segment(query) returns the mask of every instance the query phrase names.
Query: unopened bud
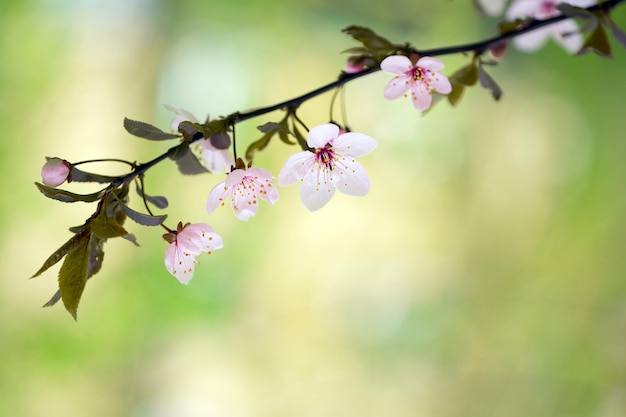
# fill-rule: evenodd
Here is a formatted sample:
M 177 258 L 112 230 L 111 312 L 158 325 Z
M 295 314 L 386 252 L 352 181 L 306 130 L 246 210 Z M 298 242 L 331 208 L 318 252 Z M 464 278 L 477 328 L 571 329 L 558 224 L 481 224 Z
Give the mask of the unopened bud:
M 41 173 L 42 178 L 42 182 L 47 186 L 56 187 L 62 184 L 68 180 L 70 173 L 71 169 L 71 165 L 66 161 L 57 157 L 48 159 L 42 168 Z

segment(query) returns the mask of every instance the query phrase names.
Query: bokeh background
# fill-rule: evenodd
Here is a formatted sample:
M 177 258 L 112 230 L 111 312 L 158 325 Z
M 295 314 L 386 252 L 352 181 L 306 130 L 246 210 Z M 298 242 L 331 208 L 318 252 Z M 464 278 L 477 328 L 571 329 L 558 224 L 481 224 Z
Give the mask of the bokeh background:
M 0 171 L 3 185 L 0 200 L 0 416 L 250 417 L 269 416 L 618 417 L 626 414 L 626 82 L 626 50 L 614 44 L 616 58 L 570 57 L 553 43 L 532 56 L 511 50 L 492 74 L 505 91 L 498 104 L 481 88 L 470 89 L 457 109 L 443 102 L 423 117 L 405 100 L 385 101 L 381 93 L 390 76 L 377 73 L 349 84 L 346 93 L 349 126 L 377 138 L 379 149 L 362 160 L 373 182 L 366 199 L 337 195 L 325 209 L 310 214 L 300 203 L 297 187 L 281 189 L 281 199 L 274 207 L 261 203 L 259 216 L 246 223 L 238 221 L 226 207 L 208 216 L 203 207 L 209 190 L 221 177 L 182 177 L 168 161 L 147 175 L 147 191 L 169 197 L 170 227 L 178 221 L 210 222 L 225 239 L 225 249 L 202 258 L 190 285 L 182 286 L 164 270 L 162 230 L 128 224 L 142 248 L 119 239 L 107 242 L 104 268 L 87 286 L 76 324 L 61 306 L 39 308 L 55 292 L 57 266 L 36 279 L 28 280 L 46 258 L 71 235 L 66 228 L 82 223 L 94 207 L 47 200 L 33 187 L 45 156 L 60 156 L 72 161 L 108 157 L 146 161 L 171 146 L 130 137 L 121 127 L 124 116 L 168 127 L 171 116 L 162 103 L 184 107 L 203 119 L 270 104 L 304 93 L 334 79 L 346 61 L 339 52 L 356 44 L 339 30 L 352 23 L 368 26 L 391 39 L 427 48 L 474 41 L 493 34 L 497 19 L 480 17 L 467 1 L 368 0 L 232 1 L 170 0 L 0 1 Z M 255 162 L 275 173 L 294 150 L 276 141 Z M 311 126 L 328 121 L 329 93 L 303 106 L 300 115 Z M 278 119 L 279 113 L 239 125 L 238 140 L 244 144 L 258 137 L 255 126 Z M 459 56 L 443 58 L 449 75 L 466 61 Z M 614 16 L 626 28 L 626 8 Z M 119 174 L 119 166 L 98 167 Z

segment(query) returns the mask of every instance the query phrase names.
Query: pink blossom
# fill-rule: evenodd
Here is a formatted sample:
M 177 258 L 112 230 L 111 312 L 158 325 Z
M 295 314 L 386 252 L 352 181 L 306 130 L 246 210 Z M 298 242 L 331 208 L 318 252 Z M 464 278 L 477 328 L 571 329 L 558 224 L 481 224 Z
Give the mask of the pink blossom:
M 577 25 L 574 20 L 569 19 L 534 30 L 531 32 L 518 36 L 513 39 L 513 44 L 519 49 L 526 52 L 532 52 L 537 50 L 544 46 L 548 39 L 552 38 L 569 52 L 573 54 L 579 51 L 583 43 L 583 38 Z M 556 6 L 561 3 L 567 3 L 573 6 L 582 7 L 589 7 L 597 2 L 593 0 L 514 0 L 507 11 L 506 16 L 507 20 L 523 19 L 530 17 L 542 20 L 561 15 Z
M 196 262 L 195 257 L 204 252 L 210 254 L 215 250 L 221 249 L 223 246 L 222 238 L 217 234 L 211 226 L 203 223 L 189 224 L 183 227 L 180 222 L 178 229 L 175 233 L 168 233 L 163 237 L 172 243 L 167 247 L 165 254 L 165 265 L 168 271 L 182 283 L 187 284 L 191 279 L 193 275 Z
M 246 169 L 236 169 L 229 173 L 224 181 L 213 187 L 209 194 L 206 207 L 208 212 L 211 213 L 220 205 L 224 205 L 227 198 L 231 197 L 231 205 L 235 215 L 241 220 L 246 221 L 257 214 L 259 198 L 264 200 L 272 205 L 277 201 L 279 197 L 278 192 L 272 181 L 273 177 L 271 173 L 261 168 L 250 168 Z
M 442 62 L 434 58 L 428 57 L 423 57 L 419 59 L 415 65 L 405 56 L 396 55 L 388 57 L 382 61 L 380 66 L 383 71 L 396 75 L 386 86 L 384 92 L 385 99 L 395 99 L 404 95 L 409 91 L 415 108 L 422 111 L 428 109 L 431 105 L 433 93 L 448 94 L 451 90 L 451 84 L 446 76 L 438 72 L 444 66 Z
M 476 0 L 482 11 L 486 14 L 490 16 L 500 16 L 503 10 L 507 0 Z
M 71 168 L 70 164 L 66 161 L 59 158 L 53 157 L 55 158 L 49 158 L 44 165 L 41 171 L 42 181 L 46 186 L 56 187 L 62 184 L 68 179 L 70 174 Z
M 198 151 L 204 161 L 204 164 L 209 171 L 218 173 L 227 171 L 234 163 L 231 155 L 228 149 L 219 149 L 212 145 L 211 141 L 208 139 L 198 141 Z M 178 131 L 178 127 L 180 123 L 187 121 L 194 123 L 199 123 L 198 119 L 191 113 L 183 109 L 181 109 L 169 104 L 165 104 L 165 107 L 169 110 L 173 111 L 176 115 L 170 124 L 172 131 Z
M 366 171 L 355 158 L 369 154 L 377 145 L 376 141 L 368 136 L 357 132 L 342 133 L 336 124 L 324 124 L 312 128 L 309 133 L 307 143 L 311 150 L 300 152 L 289 157 L 277 178 L 280 186 L 287 186 L 301 181 L 300 195 L 302 201 L 307 208 L 312 211 L 318 210 L 329 202 L 337 189 L 342 193 L 355 196 L 363 196 L 368 193 L 370 186 L 370 181 Z

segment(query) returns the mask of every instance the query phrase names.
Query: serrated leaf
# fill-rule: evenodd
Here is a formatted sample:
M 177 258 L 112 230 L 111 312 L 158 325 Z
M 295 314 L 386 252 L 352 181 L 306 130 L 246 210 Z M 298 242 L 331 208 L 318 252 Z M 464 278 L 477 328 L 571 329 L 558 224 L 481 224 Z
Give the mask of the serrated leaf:
M 155 216 L 141 213 L 134 210 L 123 204 L 119 204 L 120 207 L 126 214 L 130 219 L 141 225 L 148 226 L 157 226 L 162 224 L 167 217 L 167 215 L 159 215 Z
M 116 177 L 109 176 L 91 173 L 80 170 L 73 166 L 70 173 L 71 182 L 90 182 L 103 184 L 106 183 L 110 183 L 116 179 Z
M 107 210 L 101 210 L 99 214 L 95 217 L 93 219 L 91 223 L 91 230 L 93 234 L 100 238 L 106 239 L 107 238 L 112 238 L 122 236 L 128 234 L 128 233 L 120 223 L 116 219 L 112 217 L 107 214 Z
M 41 183 L 35 182 L 35 184 L 41 193 L 47 197 L 59 201 L 71 203 L 80 201 L 83 202 L 94 202 L 98 200 L 102 197 L 102 191 L 97 192 L 92 194 L 87 194 L 85 195 L 74 193 L 64 190 L 47 186 Z
M 626 33 L 622 29 L 618 27 L 612 19 L 609 19 L 609 24 L 611 28 L 612 33 L 614 37 L 622 46 L 626 47 Z
M 130 242 L 135 245 L 135 246 L 140 247 L 140 246 L 136 238 L 133 234 L 130 233 L 122 236 L 120 236 L 120 237 Z
M 87 273 L 87 279 L 91 278 L 94 275 L 100 271 L 103 262 L 104 254 L 103 246 L 107 239 L 103 239 L 96 236 L 92 234 L 89 244 L 89 261 Z M 127 235 L 121 236 L 123 237 Z
M 88 227 L 81 226 L 83 229 L 78 233 L 73 236 L 50 256 L 44 263 L 41 267 L 31 278 L 34 278 L 40 275 L 58 262 L 66 255 L 70 252 L 75 249 L 89 236 L 90 232 Z
M 164 209 L 168 207 L 168 201 L 166 197 L 162 196 L 152 196 L 145 194 L 137 185 L 136 190 L 137 194 L 153 205 L 157 208 L 162 209 Z
M 497 102 L 501 98 L 502 94 L 502 90 L 493 78 L 484 70 L 482 66 L 478 66 L 478 76 L 480 83 L 482 87 L 491 91 L 493 97 Z
M 175 161 L 180 172 L 185 175 L 195 175 L 209 172 L 207 168 L 203 165 L 199 161 L 197 156 L 193 153 L 189 147 L 189 145 L 185 143 L 178 146 L 176 152 L 169 158 Z
M 124 128 L 131 134 L 138 137 L 150 140 L 160 141 L 163 140 L 175 139 L 180 137 L 180 135 L 168 133 L 163 131 L 157 127 L 144 122 L 129 119 L 125 117 L 124 122 Z
M 592 51 L 598 55 L 604 57 L 608 58 L 612 58 L 611 48 L 609 40 L 605 29 L 603 25 L 598 24 L 594 30 L 590 34 L 585 41 L 581 49 L 576 55 L 582 55 Z
M 65 307 L 75 320 L 77 319 L 77 310 L 87 279 L 87 275 L 89 263 L 89 236 L 85 236 L 75 248 L 67 254 L 63 263 L 59 271 L 59 278 L 58 278 L 60 294 Z

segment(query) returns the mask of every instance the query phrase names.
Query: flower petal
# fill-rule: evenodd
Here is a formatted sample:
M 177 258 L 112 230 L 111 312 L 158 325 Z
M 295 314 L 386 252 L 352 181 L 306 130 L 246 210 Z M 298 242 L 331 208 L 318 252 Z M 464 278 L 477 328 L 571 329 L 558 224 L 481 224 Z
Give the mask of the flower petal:
M 191 113 L 186 110 L 176 107 L 170 104 L 164 104 L 164 107 L 173 112 L 177 115 L 172 121 L 170 126 L 172 131 L 177 131 L 180 123 L 184 121 L 189 121 L 193 123 L 199 123 L 198 119 Z
M 201 140 L 200 143 L 201 154 L 204 160 L 206 168 L 211 172 L 216 173 L 227 172 L 234 163 L 231 154 L 227 149 L 221 150 L 212 146 L 209 140 Z
M 554 39 L 558 43 L 571 54 L 575 54 L 582 48 L 583 42 L 583 37 L 577 24 L 572 20 L 566 20 L 552 26 L 552 34 Z
M 539 3 L 535 0 L 514 0 L 511 4 L 507 10 L 506 15 L 506 19 L 512 21 L 518 18 L 523 18 L 531 16 L 535 16 L 534 15 L 538 9 Z
M 292 155 L 288 158 L 280 172 L 278 178 L 278 182 L 280 186 L 288 186 L 293 184 L 304 178 L 305 174 L 311 169 L 315 161 L 315 154 L 309 151 L 304 151 Z
M 339 132 L 339 128 L 337 125 L 330 123 L 316 126 L 311 129 L 308 134 L 307 144 L 313 148 L 321 148 L 334 139 L 338 136 Z
M 394 55 L 386 58 L 381 62 L 380 67 L 382 71 L 389 73 L 399 75 L 403 75 L 413 67 L 413 65 L 410 60 L 410 59 L 405 56 L 399 55 Z
M 419 110 L 423 111 L 429 108 L 431 104 L 432 100 L 432 96 L 426 87 L 424 83 L 418 83 L 412 90 L 411 97 L 414 107 Z
M 316 170 L 315 172 L 308 175 L 304 178 L 300 190 L 300 194 L 302 202 L 309 210 L 314 211 L 318 210 L 328 203 L 333 196 L 336 189 L 328 175 L 327 171 Z
M 451 85 L 447 77 L 439 72 L 435 72 L 429 80 L 429 85 L 437 92 L 441 94 L 447 94 L 451 92 Z
M 252 217 L 256 216 L 258 209 L 258 201 L 256 193 L 246 185 L 240 184 L 234 188 L 231 197 L 231 206 L 236 217 L 243 221 L 247 221 Z
M 397 76 L 389 81 L 384 90 L 384 98 L 391 100 L 398 98 L 402 96 L 407 92 L 410 87 L 410 82 L 408 76 Z
M 552 35 L 552 31 L 550 27 L 543 27 L 519 36 L 513 39 L 513 43 L 517 49 L 526 52 L 533 52 L 541 48 L 545 45 L 547 41 Z
M 165 254 L 165 265 L 167 270 L 183 284 L 187 284 L 193 276 L 195 265 L 195 257 L 192 255 L 181 250 L 175 241 L 167 247 Z
M 212 213 L 219 205 L 224 205 L 226 197 L 230 194 L 230 187 L 226 186 L 224 181 L 212 187 L 207 200 L 206 207 L 208 213 Z
M 341 158 L 336 161 L 335 170 L 340 175 L 334 175 L 333 180 L 334 184 L 339 191 L 345 194 L 355 196 L 364 196 L 369 192 L 370 186 L 369 176 L 361 164 L 357 161 L 348 157 L 346 158 Z
M 444 64 L 439 60 L 435 58 L 429 57 L 421 57 L 416 64 L 416 66 L 432 71 L 438 71 L 438 70 L 443 68 Z
M 351 132 L 340 135 L 334 142 L 334 146 L 333 147 L 338 155 L 344 156 L 357 157 L 363 156 L 369 153 L 375 149 L 377 145 L 376 140 L 364 134 L 355 132 Z

